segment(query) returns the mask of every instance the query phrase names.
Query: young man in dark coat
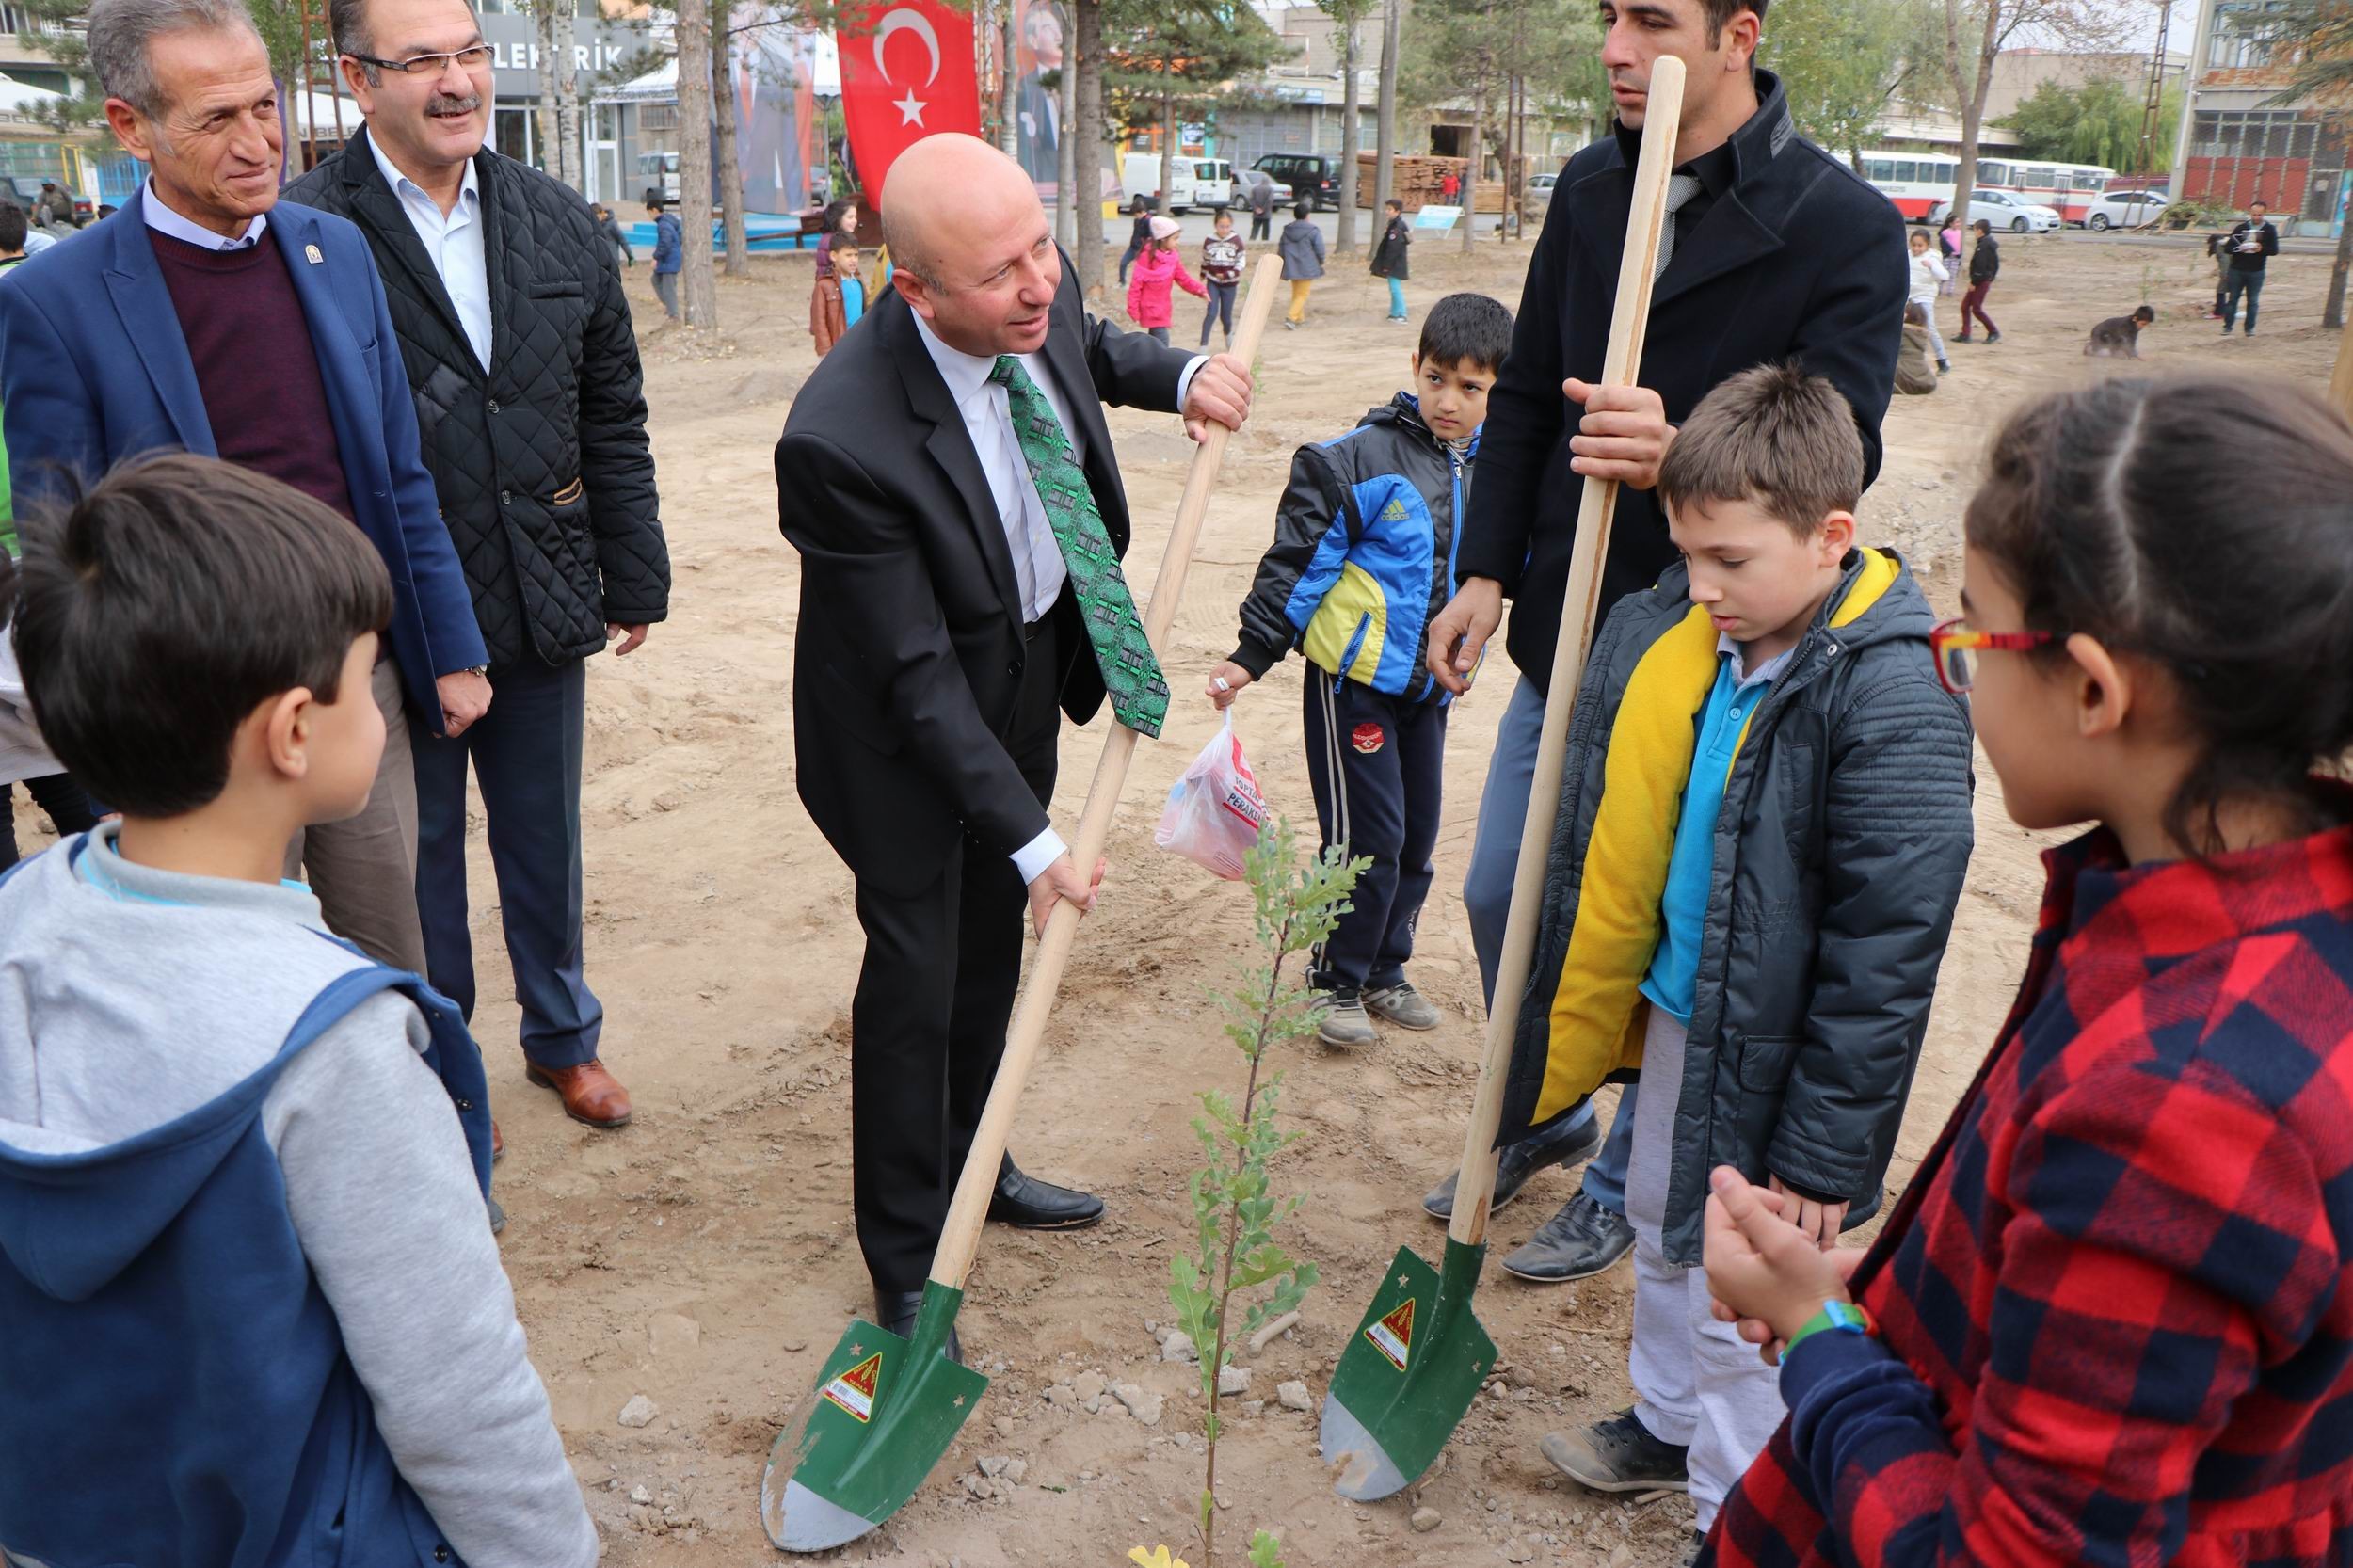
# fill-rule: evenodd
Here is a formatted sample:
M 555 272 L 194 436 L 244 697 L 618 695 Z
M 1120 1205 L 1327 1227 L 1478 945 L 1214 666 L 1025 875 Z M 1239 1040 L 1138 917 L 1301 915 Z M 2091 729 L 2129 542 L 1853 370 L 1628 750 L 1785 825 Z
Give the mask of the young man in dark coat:
M 2252 336 L 2268 258 L 2278 253 L 2279 238 L 2276 227 L 2267 220 L 2267 208 L 2259 200 L 2249 205 L 2247 218 L 2233 227 L 2222 247 L 2229 258 L 2221 307 L 2223 336 L 2229 336 L 2243 295 L 2246 305 L 2244 334 Z
M 616 637 L 628 655 L 667 614 L 669 577 L 632 319 L 611 248 L 576 192 L 483 146 L 492 95 L 490 52 L 465 0 L 336 0 L 329 10 L 345 79 L 369 123 L 350 143 L 287 189 L 287 199 L 348 216 L 364 233 L 381 274 L 421 420 L 423 455 L 461 560 L 488 651 L 493 711 L 457 740 L 415 734 L 419 815 L 418 888 L 432 984 L 471 1016 L 475 997 L 465 861 L 468 761 L 481 789 L 531 1080 L 556 1091 L 573 1119 L 609 1128 L 631 1119 L 628 1093 L 598 1060 L 603 1010 L 584 979 L 581 809 L 585 659 Z
M 1403 201 L 1392 197 L 1386 203 L 1387 223 L 1371 257 L 1370 271 L 1374 276 L 1385 278 L 1389 284 L 1390 309 L 1387 320 L 1401 322 L 1408 319 L 1401 284 L 1409 276 L 1410 228 L 1404 216 Z
M 1460 589 L 1429 631 L 1430 666 L 1450 691 L 1465 691 L 1510 598 L 1515 602 L 1507 648 L 1521 676 L 1502 720 L 1484 793 L 1465 895 L 1483 981 L 1492 989 L 1565 589 L 1583 476 L 1623 481 L 1600 582 L 1603 613 L 1624 594 L 1648 587 L 1675 557 L 1653 488 L 1674 426 L 1722 379 L 1761 363 L 1792 360 L 1835 386 L 1856 411 L 1868 479 L 1881 462 L 1880 422 L 1891 395 L 1909 273 L 1901 219 L 1883 196 L 1797 133 L 1779 80 L 1753 67 L 1766 0 L 1601 0 L 1607 67 L 1618 117 L 1613 135 L 1573 157 L 1561 170 L 1528 274 L 1512 349 L 1492 394 L 1480 467 L 1455 568 Z M 1652 62 L 1664 54 L 1688 68 L 1668 217 L 1639 387 L 1599 387 Z M 1622 1209 L 1629 1095 L 1582 1192 L 1506 1262 L 1521 1277 L 1556 1283 L 1596 1272 L 1623 1257 L 1634 1240 Z M 1494 1202 L 1500 1208 L 1539 1168 L 1582 1159 L 1599 1141 L 1591 1111 L 1565 1116 L 1547 1133 L 1504 1151 Z M 1451 1178 L 1424 1201 L 1434 1216 L 1451 1212 Z

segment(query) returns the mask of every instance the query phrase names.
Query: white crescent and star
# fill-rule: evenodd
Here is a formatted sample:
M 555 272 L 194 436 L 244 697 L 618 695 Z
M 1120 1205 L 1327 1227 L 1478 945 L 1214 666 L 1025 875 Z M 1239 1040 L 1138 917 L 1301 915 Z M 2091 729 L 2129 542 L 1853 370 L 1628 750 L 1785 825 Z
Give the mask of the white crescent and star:
M 873 54 L 878 73 L 888 82 L 891 81 L 885 56 L 888 41 L 899 30 L 912 31 L 925 44 L 930 56 L 930 70 L 923 86 L 928 87 L 936 77 L 942 61 L 938 39 L 929 19 L 917 11 L 902 8 L 890 10 L 883 16 L 874 34 Z M 922 114 L 929 104 L 916 97 L 913 86 L 908 86 L 904 97 L 891 104 L 902 113 L 902 124 L 923 125 Z

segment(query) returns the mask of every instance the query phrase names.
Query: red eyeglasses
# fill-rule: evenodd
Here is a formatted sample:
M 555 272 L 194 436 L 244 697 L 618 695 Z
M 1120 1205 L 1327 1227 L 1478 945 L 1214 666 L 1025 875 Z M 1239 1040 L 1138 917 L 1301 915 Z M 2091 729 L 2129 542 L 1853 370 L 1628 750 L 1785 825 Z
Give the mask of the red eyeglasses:
M 1939 680 L 1948 693 L 1965 696 L 1973 687 L 1979 650 L 1987 649 L 2025 651 L 2059 641 L 2056 633 L 2041 632 L 1993 632 L 1972 629 L 1963 618 L 1953 618 L 1934 627 L 1929 636 Z

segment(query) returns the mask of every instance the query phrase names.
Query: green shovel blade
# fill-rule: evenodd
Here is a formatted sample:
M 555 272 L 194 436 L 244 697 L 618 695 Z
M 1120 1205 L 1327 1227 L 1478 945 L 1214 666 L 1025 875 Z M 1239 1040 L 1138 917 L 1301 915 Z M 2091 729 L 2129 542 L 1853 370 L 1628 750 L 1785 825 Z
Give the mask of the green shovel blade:
M 1401 1248 L 1334 1371 L 1322 1416 L 1320 1448 L 1324 1464 L 1342 1466 L 1335 1486 L 1341 1495 L 1361 1501 L 1385 1497 L 1403 1489 L 1427 1469 L 1447 1444 L 1496 1361 L 1496 1347 L 1470 1309 L 1486 1249 L 1447 1240 L 1442 1269 L 1433 1269 L 1408 1248 Z
M 964 1293 L 931 1281 L 925 1287 L 911 1339 L 904 1339 L 863 1320 L 855 1320 L 823 1364 L 805 1421 L 778 1435 L 762 1476 L 760 1502 L 763 1526 L 776 1547 L 802 1553 L 830 1549 L 870 1532 L 902 1507 L 944 1455 L 988 1384 L 986 1378 L 949 1359 L 943 1351 Z

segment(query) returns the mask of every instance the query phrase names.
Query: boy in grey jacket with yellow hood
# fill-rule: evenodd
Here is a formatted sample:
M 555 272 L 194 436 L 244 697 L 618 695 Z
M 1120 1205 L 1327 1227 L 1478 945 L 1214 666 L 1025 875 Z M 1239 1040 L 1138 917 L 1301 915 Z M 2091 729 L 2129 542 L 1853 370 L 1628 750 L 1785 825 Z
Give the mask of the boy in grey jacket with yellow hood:
M 1711 1312 L 1699 1247 L 1709 1170 L 1728 1163 L 1775 1193 L 1785 1214 L 1826 1249 L 1877 1209 L 1972 841 L 1970 731 L 1965 708 L 1939 684 L 1927 639 L 1934 617 L 1898 557 L 1854 542 L 1864 459 L 1852 410 L 1832 384 L 1791 366 L 1764 366 L 1729 378 L 1702 402 L 1670 445 L 1658 484 L 1681 563 L 1614 608 L 1592 648 L 1577 697 L 1536 955 L 1506 1100 L 1506 1140 L 1564 1114 L 1607 1079 L 1640 1070 L 1626 1207 L 1637 1236 L 1632 1409 L 1543 1444 L 1557 1467 L 1595 1490 L 1689 1489 L 1701 1530 L 1783 1417 L 1773 1369 Z

